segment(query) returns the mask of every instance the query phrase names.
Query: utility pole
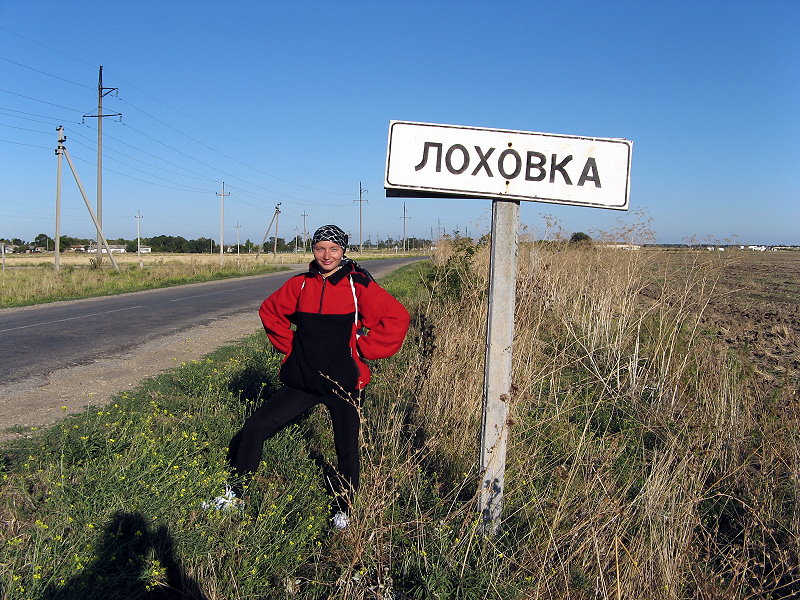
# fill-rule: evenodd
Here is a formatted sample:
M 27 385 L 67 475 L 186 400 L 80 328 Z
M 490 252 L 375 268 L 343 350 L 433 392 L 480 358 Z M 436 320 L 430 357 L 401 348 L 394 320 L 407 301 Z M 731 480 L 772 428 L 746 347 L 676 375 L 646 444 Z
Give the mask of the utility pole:
M 102 135 L 103 128 L 102 123 L 102 118 L 113 116 L 121 116 L 123 113 L 115 113 L 103 114 L 103 97 L 119 88 L 113 88 L 103 87 L 103 67 L 99 66 L 98 91 L 98 107 L 96 115 L 84 115 L 84 118 L 98 118 L 97 167 L 97 209 L 96 214 L 97 224 L 97 256 L 98 262 L 101 258 L 100 236 L 102 228 Z
M 237 258 L 239 257 L 240 251 L 240 233 L 241 225 L 239 225 L 237 220 L 237 225 L 236 223 L 235 228 L 237 231 Z
M 294 238 L 295 244 L 295 253 L 299 252 L 298 251 L 298 240 L 299 236 L 298 232 L 298 228 L 299 227 L 295 226 L 295 240 Z
M 56 130 L 58 135 L 58 145 L 55 152 L 57 156 L 57 182 L 55 214 L 55 240 L 56 244 L 55 251 L 54 268 L 57 273 L 60 269 L 60 214 L 61 192 L 62 162 L 62 154 L 61 150 L 66 138 L 63 132 L 63 127 L 59 126 Z
M 359 206 L 359 252 L 363 254 L 363 227 L 362 210 L 362 206 L 364 201 L 363 197 L 363 193 L 368 191 L 362 187 L 361 182 L 359 182 L 359 200 L 358 198 Z
M 215 193 L 220 197 L 220 266 L 224 266 L 224 200 L 225 196 L 229 196 L 231 193 L 225 193 L 224 182 L 223 180 L 222 185 L 222 192 Z
M 275 218 L 275 234 L 273 248 L 273 257 L 275 257 L 277 252 L 278 227 L 279 215 L 281 211 L 276 207 Z
M 273 223 L 277 221 L 277 216 L 280 212 L 280 208 L 281 203 L 277 203 L 275 207 L 275 211 L 266 231 L 261 243 L 259 244 L 257 252 L 257 258 L 262 250 L 267 239 L 268 235 Z M 276 224 L 276 241 L 277 239 L 277 222 Z
M 306 217 L 308 216 L 305 212 L 301 215 L 303 218 L 303 252 L 305 255 L 306 249 L 307 236 Z
M 141 259 L 141 249 L 140 226 L 140 221 L 142 217 L 139 209 L 137 209 L 137 214 L 135 217 L 137 221 L 137 257 L 139 264 L 141 270 L 143 267 L 143 263 Z
M 403 219 L 403 252 L 405 253 L 407 249 L 406 242 L 406 220 L 411 218 L 406 215 L 406 205 L 404 201 L 403 208 L 403 217 L 400 218 Z
M 66 159 L 77 185 L 86 205 L 88 211 L 92 220 L 99 232 L 98 238 L 98 244 L 102 242 L 108 254 L 113 267 L 119 273 L 119 268 L 115 260 L 97 220 L 81 182 L 72 162 L 69 154 L 63 143 L 67 138 L 64 136 L 60 135 L 57 150 L 58 155 L 63 154 Z

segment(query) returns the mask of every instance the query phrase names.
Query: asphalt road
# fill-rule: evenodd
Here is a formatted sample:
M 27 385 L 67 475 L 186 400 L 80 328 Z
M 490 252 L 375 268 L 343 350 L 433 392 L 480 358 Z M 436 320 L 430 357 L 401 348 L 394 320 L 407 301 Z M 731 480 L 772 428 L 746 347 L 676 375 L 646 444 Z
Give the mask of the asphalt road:
M 29 308 L 0 310 L 0 346 L 5 351 L 0 366 L 0 382 L 8 383 L 46 374 L 57 370 L 86 364 L 124 352 L 146 342 L 233 315 L 257 311 L 263 299 L 278 288 L 289 276 L 304 269 L 299 266 L 294 270 L 271 274 L 180 286 L 77 301 L 52 303 Z M 364 265 L 376 278 L 419 258 L 399 258 L 366 261 Z

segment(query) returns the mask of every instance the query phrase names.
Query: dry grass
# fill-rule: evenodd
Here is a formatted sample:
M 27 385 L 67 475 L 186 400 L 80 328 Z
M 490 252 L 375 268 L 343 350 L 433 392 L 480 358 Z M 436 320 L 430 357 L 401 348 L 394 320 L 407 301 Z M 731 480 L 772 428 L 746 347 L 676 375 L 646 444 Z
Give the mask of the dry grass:
M 254 264 L 297 264 L 308 263 L 313 257 L 311 253 L 279 253 L 274 255 L 270 252 L 263 252 L 259 254 L 242 252 L 238 255 L 234 252 L 223 255 L 225 264 L 240 262 L 247 265 Z M 216 253 L 145 253 L 140 256 L 145 267 L 172 264 L 200 263 L 215 266 L 220 265 L 220 254 Z M 25 254 L 7 254 L 5 260 L 7 269 L 18 267 L 37 267 L 52 268 L 54 263 L 54 252 L 49 252 Z M 89 267 L 91 259 L 95 257 L 95 253 L 62 252 L 60 256 L 60 266 Z M 121 266 L 138 266 L 139 260 L 135 252 L 114 253 L 115 261 Z M 351 249 L 347 254 L 356 259 L 385 258 L 396 255 L 395 251 L 365 252 L 361 254 Z M 103 255 L 104 266 L 111 267 L 107 255 Z
M 108 448 L 90 460 L 82 445 L 56 445 L 50 454 L 23 454 L 22 475 L 10 474 L 6 487 L 31 500 L 7 514 L 27 514 L 26 531 L 9 533 L 5 551 L 19 587 L 39 585 L 36 574 L 56 578 L 28 538 L 47 548 L 64 548 L 51 537 L 57 523 L 85 561 L 94 560 L 93 536 L 67 522 L 78 508 L 92 524 L 112 512 L 108 497 L 128 507 L 134 498 L 142 514 L 168 526 L 186 573 L 210 600 L 244 597 L 366 600 L 445 599 L 785 599 L 800 597 L 800 414 L 795 385 L 799 365 L 760 361 L 761 345 L 739 345 L 729 330 L 732 312 L 720 309 L 743 302 L 728 282 L 731 272 L 753 267 L 746 255 L 730 258 L 711 253 L 622 252 L 566 243 L 520 245 L 512 408 L 502 529 L 497 537 L 482 536 L 476 502 L 486 309 L 488 248 L 459 243 L 440 245 L 432 266 L 412 266 L 387 283 L 415 317 L 402 353 L 374 365 L 375 379 L 363 407 L 362 479 L 349 530 L 329 533 L 318 468 L 308 454 L 329 465 L 336 460 L 325 410 L 268 443 L 248 511 L 242 518 L 207 520 L 197 516 L 197 496 L 207 497 L 223 478 L 224 447 L 241 420 L 242 400 L 260 398 L 280 359 L 253 340 L 226 361 L 185 366 L 160 387 L 136 392 L 140 405 L 120 429 L 116 407 L 99 421 L 96 435 L 61 424 L 70 435 L 92 437 L 87 449 Z M 174 486 L 158 482 L 162 462 L 186 455 Z M 205 484 L 183 470 L 193 459 L 192 470 L 212 468 L 219 480 Z M 152 498 L 126 487 L 133 481 L 151 486 Z M 89 485 L 62 463 L 67 451 Z M 43 485 L 47 477 L 60 482 L 67 472 L 68 486 Z M 782 366 L 768 379 L 761 375 L 770 366 Z M 29 597 L 9 586 L 8 598 Z M 131 458 L 143 459 L 148 469 L 139 471 Z M 134 453 L 115 450 L 117 444 L 131 444 Z M 748 286 L 746 299 L 760 292 Z M 196 491 L 184 498 L 186 484 Z
M 351 535 L 353 564 L 375 563 L 372 572 L 419 573 L 440 581 L 420 584 L 421 589 L 462 590 L 480 564 L 487 597 L 580 598 L 788 598 L 800 593 L 800 504 L 800 445 L 795 434 L 800 421 L 798 402 L 775 404 L 773 394 L 754 377 L 749 357 L 720 346 L 709 330 L 709 309 L 719 278 L 731 264 L 715 255 L 688 253 L 666 257 L 663 252 L 624 252 L 565 244 L 541 245 L 525 244 L 520 247 L 514 354 L 514 385 L 503 536 L 487 541 L 477 536 L 473 494 L 476 488 L 485 330 L 488 249 L 456 245 L 439 248 L 435 269 L 424 281 L 429 293 L 420 299 L 406 354 L 388 379 L 399 388 L 386 392 L 366 447 L 369 466 L 360 525 Z M 387 522 L 388 508 L 410 493 L 410 517 Z M 415 559 L 397 558 L 398 531 L 406 543 L 417 544 Z M 373 597 L 350 587 L 340 597 Z
M 222 265 L 218 254 L 182 254 L 152 253 L 141 255 L 141 266 L 135 253 L 123 253 L 114 255 L 121 272 L 114 271 L 107 256 L 103 257 L 98 269 L 95 254 L 63 253 L 60 260 L 61 271 L 55 272 L 53 253 L 36 254 L 16 254 L 6 257 L 5 268 L 0 275 L 0 308 L 134 291 L 201 281 L 269 272 L 295 264 L 307 264 L 312 258 L 310 253 L 263 254 L 226 254 Z M 389 256 L 385 254 L 365 253 L 352 255 L 359 260 Z

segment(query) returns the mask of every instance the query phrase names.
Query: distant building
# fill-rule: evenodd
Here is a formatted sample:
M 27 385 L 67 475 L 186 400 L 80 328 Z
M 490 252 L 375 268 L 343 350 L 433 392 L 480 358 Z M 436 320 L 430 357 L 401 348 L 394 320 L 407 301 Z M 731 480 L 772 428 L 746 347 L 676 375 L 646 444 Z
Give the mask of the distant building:
M 600 247 L 619 250 L 637 250 L 641 249 L 641 245 L 620 242 L 616 243 L 611 243 L 599 244 Z
M 112 254 L 113 253 L 126 253 L 126 246 L 117 244 L 109 244 L 108 246 Z M 88 252 L 92 253 L 97 251 L 97 245 L 93 245 L 88 247 Z M 101 246 L 101 254 L 106 254 L 107 252 L 105 246 Z

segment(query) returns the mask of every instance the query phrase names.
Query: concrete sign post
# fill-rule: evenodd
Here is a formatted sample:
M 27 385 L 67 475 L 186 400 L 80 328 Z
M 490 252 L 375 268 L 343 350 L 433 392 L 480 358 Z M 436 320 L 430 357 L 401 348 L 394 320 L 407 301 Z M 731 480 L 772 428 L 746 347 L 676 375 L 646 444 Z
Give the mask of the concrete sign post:
M 480 457 L 481 481 L 479 492 L 479 504 L 483 526 L 488 532 L 495 533 L 500 523 L 504 485 L 505 458 L 508 435 L 508 417 L 512 380 L 512 352 L 514 328 L 515 297 L 519 215 L 519 202 L 515 201 L 493 200 L 492 218 L 487 339 L 485 358 L 483 404 Z
M 469 198 L 493 199 L 488 317 L 480 459 L 481 478 L 479 499 L 484 531 L 496 534 L 501 522 L 506 449 L 508 437 L 508 416 L 512 384 L 512 363 L 519 214 L 519 201 L 532 201 L 621 210 L 628 210 L 632 142 L 624 140 L 398 121 L 390 121 L 385 178 L 386 196 Z

